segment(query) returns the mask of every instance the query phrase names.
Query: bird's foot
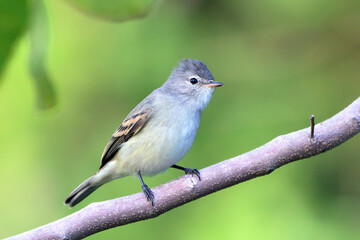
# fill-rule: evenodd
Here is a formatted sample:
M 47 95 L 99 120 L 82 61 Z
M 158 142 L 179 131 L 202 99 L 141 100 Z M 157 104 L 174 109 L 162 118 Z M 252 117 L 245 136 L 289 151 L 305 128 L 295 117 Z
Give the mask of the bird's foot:
M 187 174 L 196 175 L 199 179 L 201 182 L 201 177 L 200 173 L 197 169 L 185 168 L 184 169 L 185 173 Z
M 155 206 L 154 198 L 154 194 L 150 188 L 145 184 L 143 184 L 142 187 L 143 192 L 145 195 L 148 201 L 151 201 L 153 207 L 154 206 Z

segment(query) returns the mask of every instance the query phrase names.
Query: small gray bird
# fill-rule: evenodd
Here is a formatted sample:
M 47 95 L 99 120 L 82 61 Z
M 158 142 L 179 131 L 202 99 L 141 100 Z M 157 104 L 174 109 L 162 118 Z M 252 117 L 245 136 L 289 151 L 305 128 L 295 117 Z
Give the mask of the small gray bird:
M 170 167 L 182 170 L 187 174 L 196 175 L 201 181 L 200 172 L 196 169 L 185 168 L 174 164 L 184 157 L 193 144 L 199 124 L 201 113 L 209 102 L 215 87 L 223 86 L 222 82 L 216 82 L 208 68 L 202 61 L 193 59 L 183 59 L 173 71 L 166 82 L 159 88 L 155 90 L 133 109 L 114 133 L 105 147 L 101 159 L 100 167 L 97 173 L 80 184 L 66 199 L 65 203 L 72 207 L 77 204 L 103 184 L 112 180 L 128 176 L 138 176 L 142 185 L 142 189 L 147 199 L 154 206 L 154 195 L 150 188 L 144 183 L 142 176 L 152 176 L 165 171 Z

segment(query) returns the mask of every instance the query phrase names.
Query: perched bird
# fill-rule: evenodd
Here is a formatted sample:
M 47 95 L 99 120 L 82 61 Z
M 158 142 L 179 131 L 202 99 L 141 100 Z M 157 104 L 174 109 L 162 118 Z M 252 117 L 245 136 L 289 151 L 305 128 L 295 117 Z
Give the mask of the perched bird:
M 66 198 L 65 203 L 72 207 L 77 204 L 103 184 L 112 180 L 128 176 L 138 176 L 147 199 L 154 205 L 154 195 L 150 188 L 144 183 L 142 176 L 152 176 L 162 172 L 171 167 L 182 170 L 187 174 L 197 175 L 200 179 L 200 172 L 196 169 L 185 168 L 175 164 L 184 157 L 193 144 L 199 125 L 201 113 L 209 102 L 215 87 L 223 86 L 222 82 L 216 82 L 208 68 L 202 61 L 193 59 L 183 59 L 170 75 L 166 82 L 159 88 L 155 90 L 136 106 L 128 115 L 114 133 L 105 147 L 101 159 L 100 167 L 97 173 L 83 182 Z

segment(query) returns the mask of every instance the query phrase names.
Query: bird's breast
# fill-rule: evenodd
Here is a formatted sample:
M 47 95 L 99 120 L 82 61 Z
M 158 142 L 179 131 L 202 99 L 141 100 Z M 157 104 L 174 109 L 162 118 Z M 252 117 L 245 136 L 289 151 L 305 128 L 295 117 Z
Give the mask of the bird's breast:
M 166 159 L 174 164 L 185 156 L 185 155 L 190 149 L 194 141 L 197 131 L 199 124 L 200 117 L 195 114 L 191 114 L 184 112 L 179 111 L 171 115 L 168 120 L 164 120 L 161 125 L 159 129 L 159 154 L 159 160 Z
M 164 171 L 183 158 L 190 149 L 194 141 L 199 124 L 200 118 L 200 113 L 195 113 L 191 114 L 184 111 L 179 110 L 175 111 L 167 111 L 167 113 L 172 113 L 164 115 L 160 112 L 152 117 L 142 130 L 123 145 L 118 156 L 119 160 L 119 170 L 124 171 L 128 171 L 128 174 L 136 174 L 137 171 L 141 171 L 143 175 L 155 175 Z

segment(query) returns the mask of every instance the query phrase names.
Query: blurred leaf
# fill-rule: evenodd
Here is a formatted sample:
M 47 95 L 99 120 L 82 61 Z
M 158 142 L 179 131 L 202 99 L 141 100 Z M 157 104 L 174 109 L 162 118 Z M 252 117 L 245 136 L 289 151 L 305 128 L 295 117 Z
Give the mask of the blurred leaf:
M 3 71 L 6 61 L 15 45 L 16 41 L 21 35 L 25 29 L 27 25 L 28 13 L 28 6 L 26 0 L 14 0 L 10 1 L 6 0 L 0 0 L 0 76 Z
M 54 88 L 52 84 L 47 70 L 45 67 L 46 58 L 49 39 L 48 24 L 48 18 L 45 4 L 43 0 L 32 0 L 32 11 L 30 21 L 30 37 L 31 47 L 29 61 L 30 67 L 30 71 L 34 79 L 35 87 L 37 91 L 37 101 L 39 109 L 47 109 L 52 107 L 56 104 L 56 100 Z
M 80 9 L 84 10 L 98 17 L 102 18 L 116 21 L 120 21 L 143 16 L 148 12 L 150 7 L 155 0 L 95 0 L 66 0 Z

